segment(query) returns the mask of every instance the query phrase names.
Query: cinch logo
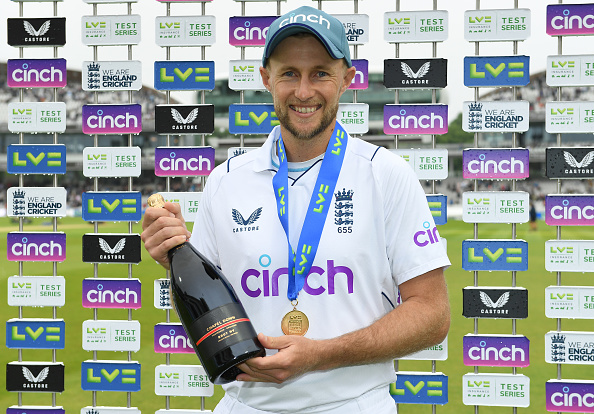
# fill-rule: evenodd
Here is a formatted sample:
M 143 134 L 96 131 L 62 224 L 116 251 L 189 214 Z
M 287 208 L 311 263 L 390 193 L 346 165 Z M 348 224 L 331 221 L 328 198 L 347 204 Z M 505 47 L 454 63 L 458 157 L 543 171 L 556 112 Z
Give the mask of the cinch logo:
M 551 215 L 554 219 L 573 220 L 575 219 L 580 220 L 583 218 L 589 220 L 594 219 L 594 206 L 587 206 L 583 207 L 577 206 L 569 206 L 569 200 L 563 200 L 563 206 L 556 206 L 551 208 Z
M 187 159 L 182 157 L 177 157 L 176 152 L 171 152 L 168 158 L 163 158 L 159 161 L 158 165 L 161 170 L 166 171 L 211 171 L 212 169 L 211 160 L 200 155 L 197 157 L 199 158 L 193 157 Z
M 19 236 L 15 233 L 9 235 L 9 240 L 8 245 L 9 249 L 8 260 L 19 261 L 62 261 L 65 257 L 65 235 L 61 234 L 48 234 L 46 237 L 43 233 L 33 234 L 29 234 L 25 236 Z M 11 243 L 11 237 L 13 240 Z
M 84 279 L 82 289 L 82 305 L 86 308 L 108 308 L 137 309 L 141 307 L 141 285 L 139 280 L 129 279 L 122 280 L 114 279 Z
M 9 87 L 15 87 L 19 88 L 28 87 L 50 87 L 61 88 L 66 86 L 67 80 L 66 59 L 9 59 L 7 62 L 7 83 Z
M 273 105 L 267 104 L 232 104 L 229 108 L 229 125 L 230 133 L 235 134 L 267 134 L 271 132 L 274 127 L 280 124 Z
M 492 173 L 493 174 L 516 174 L 518 173 L 523 174 L 525 169 L 524 161 L 515 158 L 512 156 L 510 160 L 499 160 L 501 161 L 489 160 L 485 161 L 486 157 L 484 154 L 480 154 L 479 159 L 468 162 L 468 170 L 470 173 L 477 174 L 479 173 L 484 174 Z
M 83 105 L 82 111 L 83 119 L 83 133 L 88 134 L 135 134 L 141 132 L 142 128 L 142 112 L 140 104 L 129 104 L 119 105 Z
M 138 293 L 128 288 L 114 291 L 105 289 L 102 284 L 98 284 L 96 289 L 90 289 L 86 294 L 86 301 L 93 304 L 97 303 L 106 304 L 135 304 L 139 303 Z
M 414 234 L 413 239 L 414 242 L 417 246 L 422 247 L 426 246 L 430 244 L 439 243 L 440 239 L 438 231 L 436 227 L 431 228 L 431 224 L 426 220 L 423 224 L 424 230 L 419 231 Z
M 259 226 L 252 226 L 260 217 L 262 211 L 262 207 L 259 207 L 251 213 L 247 220 L 243 218 L 242 214 L 236 209 L 232 209 L 232 215 L 233 221 L 242 227 L 234 228 L 233 231 L 234 233 L 239 232 L 255 231 L 259 230 Z
M 463 338 L 464 360 L 464 364 L 468 366 L 500 366 L 523 367 L 529 365 L 529 342 L 527 338 L 523 337 L 501 337 L 479 336 L 468 335 Z
M 54 67 L 38 70 L 40 69 L 29 68 L 29 63 L 23 63 L 22 68 L 13 70 L 11 74 L 11 79 L 17 83 L 60 83 L 64 82 L 64 75 L 63 71 Z
M 155 174 L 158 176 L 185 176 L 208 175 L 214 167 L 215 160 L 214 157 L 214 149 L 211 147 L 181 147 L 173 149 L 170 147 L 159 147 L 155 149 Z
M 64 333 L 65 325 L 64 321 L 30 321 L 19 319 L 21 320 L 11 320 L 7 321 L 7 348 L 38 349 L 63 349 L 65 342 L 65 335 Z
M 95 391 L 115 391 L 132 392 L 140 390 L 140 364 L 136 363 L 106 363 L 86 361 L 82 363 L 81 375 L 82 373 L 81 384 L 83 390 Z
M 267 34 L 270 26 L 277 18 L 277 16 L 243 16 L 239 17 L 229 17 L 229 43 L 233 46 L 264 46 Z
M 158 353 L 193 353 L 194 349 L 192 343 L 186 334 L 181 324 L 156 324 L 154 331 L 154 350 Z
M 314 14 L 305 15 L 303 14 L 296 14 L 292 13 L 289 18 L 282 20 L 279 25 L 279 29 L 289 24 L 303 22 L 308 22 L 321 25 L 326 27 L 329 31 L 331 27 L 330 21 L 322 16 Z
M 443 129 L 444 125 L 444 121 L 443 117 L 434 113 L 427 115 L 416 116 L 415 114 L 407 114 L 407 110 L 402 109 L 399 115 L 394 115 L 389 118 L 388 121 L 389 126 L 394 129 L 435 129 L 433 128 Z
M 594 11 L 591 4 L 587 4 L 579 5 L 575 4 L 573 5 L 549 5 L 547 8 L 547 34 L 558 36 L 559 35 L 583 35 L 593 33 L 594 25 Z
M 119 193 L 113 192 L 84 192 L 82 201 L 83 207 L 83 220 L 88 221 L 140 221 L 141 217 L 141 196 L 140 192 L 123 192 Z
M 89 116 L 86 121 L 86 126 L 91 129 L 106 129 L 133 128 L 138 128 L 139 124 L 138 117 L 128 112 L 124 114 L 114 116 L 112 115 L 104 115 L 102 110 L 98 110 L 96 115 Z
M 384 105 L 384 133 L 389 135 L 404 134 L 443 134 L 447 132 L 448 126 L 447 105 Z
M 352 270 L 346 266 L 334 266 L 334 260 L 327 260 L 327 265 L 326 270 L 318 266 L 312 266 L 308 275 L 306 276 L 303 288 L 303 292 L 313 296 L 325 294 L 332 295 L 336 294 L 337 289 L 344 289 L 349 294 L 354 293 L 354 275 Z M 249 269 L 244 272 L 241 278 L 241 286 L 244 293 L 253 298 L 262 296 L 266 297 L 273 296 L 279 296 L 279 279 L 282 277 L 288 280 L 288 269 L 285 267 L 273 270 L 265 269 L 271 265 L 271 257 L 265 254 L 260 257 L 259 262 L 263 270 Z
M 448 377 L 442 374 L 431 375 L 427 374 L 409 374 L 399 373 L 395 383 L 390 384 L 390 394 L 396 403 L 429 404 L 437 404 L 442 405 L 448 403 Z
M 244 23 L 244 27 L 240 27 L 236 28 L 233 32 L 235 39 L 240 40 L 265 40 L 269 29 L 269 26 L 263 29 L 259 27 L 255 27 L 251 28 L 250 26 L 251 24 L 249 20 Z
M 546 389 L 548 398 L 547 405 L 547 411 L 557 411 L 561 408 L 566 408 L 559 411 L 570 412 L 594 413 L 594 390 L 591 384 L 586 383 L 582 384 L 578 383 L 565 383 L 547 382 Z

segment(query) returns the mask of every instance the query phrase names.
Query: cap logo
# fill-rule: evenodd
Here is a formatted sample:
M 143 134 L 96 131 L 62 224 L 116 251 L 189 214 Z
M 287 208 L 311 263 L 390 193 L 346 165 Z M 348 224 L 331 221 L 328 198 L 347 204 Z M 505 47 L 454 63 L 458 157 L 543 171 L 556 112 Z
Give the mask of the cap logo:
M 280 22 L 279 29 L 287 25 L 292 23 L 296 23 L 300 21 L 303 22 L 309 22 L 321 25 L 325 24 L 328 30 L 330 30 L 330 21 L 322 16 L 315 14 L 311 14 L 307 15 L 303 14 L 298 14 L 296 15 L 292 13 L 289 18 L 284 19 Z

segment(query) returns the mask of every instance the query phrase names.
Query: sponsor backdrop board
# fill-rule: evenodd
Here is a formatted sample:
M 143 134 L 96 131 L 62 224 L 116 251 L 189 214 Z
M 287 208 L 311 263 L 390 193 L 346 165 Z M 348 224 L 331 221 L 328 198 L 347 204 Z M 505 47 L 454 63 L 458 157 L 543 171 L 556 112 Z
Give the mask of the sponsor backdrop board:
M 11 319 L 6 322 L 6 348 L 39 349 L 64 349 L 65 345 L 65 323 L 63 319 Z
M 485 101 L 477 102 L 467 101 L 463 103 L 463 120 L 462 127 L 465 132 L 524 132 L 528 130 L 529 126 L 529 101 Z
M 390 384 L 390 394 L 397 404 L 428 404 L 443 405 L 448 403 L 448 377 L 442 373 L 414 372 L 398 371 L 396 383 Z
M 67 82 L 66 60 L 61 58 L 53 59 L 7 59 L 7 85 L 12 88 L 62 88 L 66 86 Z
M 40 261 L 63 262 L 66 257 L 66 234 L 62 232 L 9 232 L 7 235 L 7 259 L 10 261 Z
M 552 55 L 547 57 L 547 64 L 546 77 L 547 85 L 555 87 L 558 86 L 588 86 L 594 84 L 594 55 Z
M 340 103 L 338 109 L 337 120 L 341 122 L 347 133 L 351 135 L 358 134 L 364 134 L 368 132 L 369 126 L 369 105 L 365 103 Z
M 194 222 L 197 212 L 198 206 L 200 202 L 202 196 L 202 192 L 159 192 L 164 198 L 166 202 L 176 203 L 180 204 L 182 216 L 186 222 Z
M 10 174 L 66 174 L 66 146 L 63 144 L 49 144 L 45 145 L 29 144 L 12 144 L 8 146 L 7 155 L 7 172 Z
M 155 308 L 164 310 L 169 309 L 173 309 L 170 294 L 170 283 L 169 279 L 154 279 L 154 287 L 153 304 Z
M 136 264 L 141 261 L 141 240 L 139 234 L 111 233 L 88 233 L 83 235 L 82 242 L 82 261 L 88 263 L 129 263 Z
M 140 322 L 131 320 L 85 320 L 82 326 L 82 346 L 84 350 L 91 351 L 116 351 L 137 352 L 140 348 Z
M 462 269 L 469 271 L 524 271 L 528 270 L 528 245 L 526 241 L 517 239 L 509 240 L 488 240 L 484 239 L 480 240 L 475 240 L 469 239 L 462 242 Z
M 491 318 L 524 319 L 528 317 L 528 289 L 517 287 L 488 287 L 467 287 L 463 289 L 463 316 L 469 318 Z
M 156 105 L 155 110 L 155 132 L 159 134 L 189 135 L 198 134 L 211 134 L 214 130 L 214 122 L 215 114 L 214 105 Z
M 88 46 L 127 45 L 137 45 L 141 39 L 141 15 L 101 15 L 99 16 L 81 16 L 81 31 L 82 43 Z
M 7 18 L 7 41 L 10 46 L 19 47 L 48 46 L 64 46 L 66 43 L 66 18 L 60 17 L 50 17 L 46 18 Z
M 155 367 L 155 394 L 167 396 L 190 396 L 209 397 L 214 394 L 214 386 L 209 380 L 205 370 L 202 366 L 194 365 L 159 365 Z
M 132 90 L 137 91 L 142 88 L 142 63 L 139 61 L 84 61 L 82 67 L 82 89 L 86 91 L 107 91 Z
M 138 177 L 141 173 L 141 151 L 140 147 L 85 147 L 83 151 L 83 175 L 86 177 Z
M 405 356 L 397 359 L 402 360 L 432 360 L 443 361 L 447 360 L 448 356 L 448 336 L 440 343 L 436 345 L 414 353 Z M 441 240 L 445 242 L 445 238 Z
M 82 110 L 83 124 L 82 129 L 83 133 L 91 135 L 98 134 L 106 135 L 111 134 L 139 134 L 142 130 L 142 112 L 141 105 L 137 104 L 97 104 L 95 105 L 83 105 Z
M 243 46 L 264 46 L 268 30 L 273 21 L 276 20 L 277 16 L 236 16 L 234 17 L 229 17 L 229 44 L 232 46 L 242 47 Z M 329 25 L 331 23 L 322 17 L 321 23 Z M 321 16 L 312 16 L 312 20 L 317 18 Z
M 545 289 L 545 313 L 548 318 L 564 318 L 587 319 L 594 319 L 594 287 L 584 286 L 550 286 Z
M 141 287 L 141 283 L 139 279 L 110 278 L 85 278 L 82 284 L 82 307 L 87 308 L 132 309 L 140 309 L 142 296 Z
M 118 407 L 92 406 L 89 406 L 81 408 L 80 414 L 141 414 L 141 411 L 137 408 L 133 407 L 127 408 L 129 407 Z
M 82 361 L 81 368 L 81 388 L 85 391 L 105 391 L 128 392 L 138 392 L 141 388 L 141 365 L 135 361 L 117 361 L 95 360 Z
M 158 46 L 167 47 L 194 46 L 209 46 L 214 44 L 216 40 L 216 20 L 215 16 L 160 16 L 155 18 L 155 42 Z
M 560 364 L 571 364 L 594 365 L 594 332 L 551 331 L 545 334 L 545 360 L 547 363 Z
M 463 149 L 463 179 L 491 179 L 495 180 L 510 179 L 524 179 L 529 177 L 529 150 L 523 148 L 503 149 L 487 148 L 483 149 L 477 148 Z
M 489 406 L 508 407 L 528 407 L 530 404 L 530 378 L 520 374 L 478 374 L 471 373 L 463 375 L 463 403 L 466 405 Z
M 430 211 L 436 225 L 443 225 L 447 223 L 447 196 L 440 194 L 436 194 L 434 195 L 426 195 L 426 197 Z
M 552 272 L 594 272 L 594 240 L 549 240 L 545 242 L 545 269 Z
M 261 65 L 261 59 L 256 60 L 229 60 L 229 75 L 228 84 L 229 88 L 236 91 L 245 90 L 266 90 L 262 80 L 259 68 Z
M 233 104 L 229 106 L 229 132 L 232 134 L 269 134 L 275 126 L 280 125 L 278 118 L 276 117 L 276 113 L 272 104 Z
M 434 58 L 430 59 L 390 59 L 384 60 L 384 86 L 389 89 L 416 89 L 445 88 L 447 85 L 447 59 L 439 58 Z
M 64 364 L 52 362 L 9 362 L 6 366 L 6 390 L 11 392 L 60 393 L 64 391 Z
M 553 179 L 589 179 L 594 178 L 594 150 L 590 147 L 548 147 L 546 150 L 546 177 Z
M 447 40 L 449 27 L 448 18 L 448 12 L 444 10 L 433 10 L 429 11 L 384 12 L 384 41 L 391 43 L 407 43 L 430 42 L 441 42 Z
M 525 336 L 519 335 L 482 335 L 468 334 L 463 337 L 463 363 L 467 366 L 515 367 L 526 367 L 530 365 L 530 341 Z
M 594 381 L 588 380 L 557 380 L 553 379 L 546 382 L 545 390 L 547 403 L 546 408 L 548 412 L 594 413 L 594 404 L 592 401 L 594 393 Z
M 66 104 L 63 102 L 12 102 L 8 104 L 8 128 L 10 132 L 17 133 L 63 133 L 66 129 Z
M 349 45 L 361 45 L 369 43 L 369 17 L 367 14 L 334 14 L 333 17 L 337 18 L 343 25 Z
M 569 194 L 548 194 L 545 199 L 546 214 L 545 219 L 546 224 L 550 226 L 587 226 L 594 225 L 594 195 L 586 194 L 577 195 Z
M 384 133 L 388 135 L 403 135 L 432 134 L 439 135 L 447 133 L 448 129 L 448 106 L 441 104 L 413 104 L 411 105 L 389 104 L 384 106 Z
M 545 115 L 546 113 L 545 125 L 546 131 L 552 134 L 559 133 L 590 133 L 594 132 L 594 102 L 562 101 L 546 102 Z
M 111 221 L 128 221 L 139 222 L 142 218 L 142 206 L 141 193 L 133 191 L 119 192 L 98 192 L 93 191 L 89 192 L 83 192 L 82 197 L 82 217 L 84 221 L 96 221 L 100 222 Z
M 522 55 L 516 55 L 512 56 L 468 56 L 464 58 L 464 85 L 468 87 L 499 87 L 526 86 L 530 81 L 530 73 L 529 69 L 530 57 Z
M 422 179 L 429 180 L 442 180 L 447 178 L 448 174 L 448 153 L 447 149 L 392 149 L 391 151 L 404 159 L 415 172 L 420 180 Z
M 469 223 L 524 223 L 528 221 L 529 203 L 529 193 L 521 191 L 479 191 L 477 192 L 464 192 L 462 196 L 463 202 L 463 221 Z
M 33 306 L 37 307 L 42 306 L 55 306 L 60 307 L 65 305 L 65 278 L 62 276 L 46 276 L 42 277 L 34 276 L 10 276 L 8 279 L 8 306 Z
M 22 405 L 20 406 L 11 406 L 6 409 L 6 414 L 25 414 L 29 413 L 30 414 L 65 414 L 65 410 L 60 406 L 32 406 Z
M 590 35 L 594 34 L 594 26 L 591 22 L 594 14 L 594 4 L 565 4 L 563 5 L 548 5 L 546 17 L 547 25 L 546 31 L 548 35 L 553 36 L 582 35 Z
M 159 323 L 154 326 L 154 353 L 195 353 L 192 343 L 187 336 L 181 323 Z
M 211 147 L 157 147 L 155 150 L 155 176 L 200 176 L 209 175 L 214 168 L 215 164 L 215 150 Z
M 530 9 L 483 9 L 479 10 L 471 10 L 465 11 L 464 18 L 464 40 L 477 42 L 492 41 L 520 41 L 525 40 L 530 36 L 531 22 L 531 16 Z
M 215 85 L 214 61 L 154 61 L 154 86 L 156 90 L 213 90 Z
M 356 73 L 348 89 L 353 90 L 363 90 L 368 88 L 369 84 L 369 64 L 368 60 L 364 59 L 352 59 L 351 61 L 356 70 Z
M 12 187 L 7 190 L 7 209 L 6 213 L 8 217 L 66 217 L 66 189 L 63 187 Z

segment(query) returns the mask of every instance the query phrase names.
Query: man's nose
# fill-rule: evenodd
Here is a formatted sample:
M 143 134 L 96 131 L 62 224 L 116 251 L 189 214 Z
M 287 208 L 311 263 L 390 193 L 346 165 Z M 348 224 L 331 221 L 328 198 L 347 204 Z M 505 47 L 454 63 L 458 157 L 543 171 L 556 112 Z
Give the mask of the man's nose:
M 313 96 L 315 92 L 314 91 L 313 83 L 310 79 L 306 77 L 302 77 L 299 81 L 295 95 L 299 99 L 303 101 L 307 100 Z

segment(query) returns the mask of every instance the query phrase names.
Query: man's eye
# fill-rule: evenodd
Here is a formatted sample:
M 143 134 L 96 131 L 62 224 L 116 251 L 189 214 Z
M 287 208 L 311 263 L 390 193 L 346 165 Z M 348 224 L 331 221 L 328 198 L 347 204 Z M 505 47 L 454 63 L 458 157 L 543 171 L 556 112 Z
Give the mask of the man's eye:
M 323 71 L 319 71 L 318 73 L 318 77 L 323 77 L 328 76 L 328 73 Z
M 288 71 L 284 73 L 283 72 L 283 76 L 291 77 L 294 76 L 294 72 L 292 71 Z

